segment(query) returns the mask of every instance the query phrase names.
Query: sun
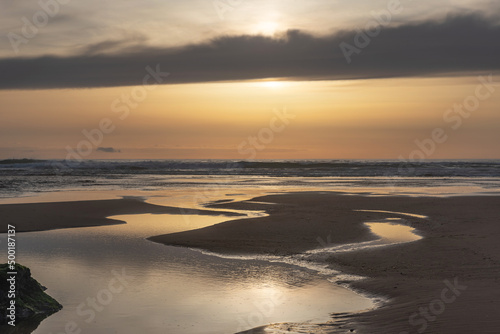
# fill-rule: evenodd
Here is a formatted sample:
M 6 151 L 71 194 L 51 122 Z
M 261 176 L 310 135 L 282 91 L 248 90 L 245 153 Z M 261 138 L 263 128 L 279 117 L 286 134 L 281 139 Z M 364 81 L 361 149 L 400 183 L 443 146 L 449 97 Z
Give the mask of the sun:
M 296 82 L 291 81 L 286 78 L 278 78 L 274 77 L 276 78 L 270 78 L 251 80 L 248 81 L 248 87 L 271 90 L 280 90 L 297 87 L 296 86 Z
M 275 81 L 269 80 L 271 81 L 262 81 L 258 82 L 259 87 L 263 87 L 273 89 L 283 88 L 286 84 L 284 81 Z
M 267 35 L 271 36 L 275 34 L 279 28 L 279 24 L 275 22 L 270 21 L 266 21 L 264 22 L 260 22 L 255 26 L 255 30 L 257 34 Z

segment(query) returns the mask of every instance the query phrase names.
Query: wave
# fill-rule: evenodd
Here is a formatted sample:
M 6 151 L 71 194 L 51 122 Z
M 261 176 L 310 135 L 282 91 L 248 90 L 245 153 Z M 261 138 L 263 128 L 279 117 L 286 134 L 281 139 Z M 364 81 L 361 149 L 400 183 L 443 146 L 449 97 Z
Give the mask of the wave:
M 249 161 L 227 160 L 89 160 L 81 162 L 58 160 L 9 159 L 0 161 L 0 175 L 73 175 L 77 176 L 98 175 L 104 176 L 134 174 L 142 175 L 146 174 L 159 175 L 201 175 L 205 176 L 234 175 L 287 177 L 301 177 L 500 177 L 500 160 L 440 160 L 410 163 L 393 160 L 283 160 Z

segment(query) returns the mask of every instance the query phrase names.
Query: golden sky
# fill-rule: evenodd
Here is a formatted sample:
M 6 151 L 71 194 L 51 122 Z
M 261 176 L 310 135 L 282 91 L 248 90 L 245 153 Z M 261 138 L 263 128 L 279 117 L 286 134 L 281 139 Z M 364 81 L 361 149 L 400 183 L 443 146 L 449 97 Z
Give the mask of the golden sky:
M 408 158 L 415 149 L 420 149 L 415 141 L 426 142 L 436 128 L 442 128 L 447 138 L 444 142 L 435 142 L 436 147 L 424 157 L 431 159 L 448 158 L 500 158 L 498 152 L 500 115 L 497 108 L 500 103 L 500 86 L 493 87 L 494 91 L 469 112 L 465 109 L 463 115 L 452 110 L 455 104 L 471 103 L 479 86 L 482 95 L 489 93 L 475 75 L 466 77 L 440 78 L 412 78 L 335 81 L 263 81 L 187 84 L 158 86 L 137 99 L 133 99 L 141 87 L 130 86 L 113 88 L 24 90 L 0 91 L 2 122 L 0 126 L 0 158 L 65 158 L 69 151 L 81 149 L 83 158 L 128 159 L 249 159 L 348 159 L 397 159 L 401 156 Z M 83 141 L 92 142 L 92 153 L 87 153 L 85 144 L 78 145 Z M 101 120 L 109 120 L 104 132 L 100 128 Z M 276 112 L 290 116 L 284 120 L 277 119 Z M 111 149 L 117 152 L 106 152 L 98 147 Z M 124 101 L 123 96 L 129 96 L 129 106 Z M 492 77 L 493 81 L 500 82 L 500 77 Z

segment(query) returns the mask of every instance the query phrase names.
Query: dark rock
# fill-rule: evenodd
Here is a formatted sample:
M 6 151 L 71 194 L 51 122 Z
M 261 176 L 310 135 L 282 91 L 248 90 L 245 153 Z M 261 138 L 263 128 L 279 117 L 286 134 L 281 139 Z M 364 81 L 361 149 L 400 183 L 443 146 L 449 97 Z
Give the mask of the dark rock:
M 7 263 L 0 265 L 0 328 L 4 328 L 11 319 L 7 317 L 11 299 L 8 295 L 10 288 L 10 283 L 6 280 L 12 275 L 8 275 L 8 272 L 18 272 L 15 276 L 15 296 L 16 316 L 15 321 L 16 327 L 24 323 L 31 327 L 50 315 L 62 309 L 62 305 L 44 292 L 45 288 L 32 277 L 29 268 L 16 264 L 14 270 L 9 270 Z M 0 332 L 4 332 L 2 329 Z

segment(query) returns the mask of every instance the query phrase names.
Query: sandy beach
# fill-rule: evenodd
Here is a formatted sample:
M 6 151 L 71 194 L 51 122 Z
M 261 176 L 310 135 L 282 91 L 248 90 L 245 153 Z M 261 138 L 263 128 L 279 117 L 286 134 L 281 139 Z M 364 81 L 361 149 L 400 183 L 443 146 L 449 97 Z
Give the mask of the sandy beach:
M 147 203 L 137 199 L 115 199 L 111 200 L 80 201 L 20 204 L 10 204 L 0 205 L 0 215 L 4 223 L 0 228 L 0 233 L 6 233 L 8 224 L 14 225 L 17 232 L 29 232 L 68 228 L 98 226 L 119 224 L 123 224 L 126 222 L 106 217 L 119 215 L 149 213 L 154 214 L 190 214 L 211 215 L 238 216 L 239 214 L 232 212 L 217 212 L 209 210 L 197 210 L 155 205 Z
M 500 263 L 499 250 L 500 226 L 497 221 L 500 214 L 500 197 L 453 197 L 449 198 L 375 197 L 349 196 L 321 193 L 300 193 L 261 197 L 253 201 L 277 203 L 273 205 L 243 202 L 216 206 L 221 208 L 266 210 L 271 216 L 263 218 L 233 221 L 198 230 L 150 238 L 166 244 L 201 248 L 224 253 L 268 253 L 284 255 L 321 247 L 318 237 L 333 244 L 348 243 L 368 240 L 374 238 L 362 223 L 389 217 L 399 217 L 395 214 L 359 212 L 353 210 L 380 210 L 426 215 L 427 219 L 405 217 L 407 224 L 415 228 L 424 238 L 415 242 L 365 251 L 339 254 L 328 259 L 330 266 L 343 272 L 368 277 L 363 280 L 352 283 L 352 287 L 368 294 L 388 297 L 389 301 L 379 308 L 365 313 L 341 315 L 337 316 L 340 321 L 328 327 L 328 333 L 347 333 L 352 329 L 358 333 L 497 333 L 500 326 L 499 314 L 500 304 Z M 455 287 L 455 296 L 449 291 L 442 296 L 443 289 L 453 290 L 448 285 Z M 292 324 L 281 327 L 292 330 Z
M 266 196 L 247 201 L 212 205 L 204 211 L 183 211 L 194 213 L 216 215 L 235 215 L 231 212 L 210 211 L 210 208 L 227 209 L 263 210 L 269 213 L 267 217 L 234 220 L 197 230 L 150 237 L 152 241 L 171 245 L 200 248 L 226 254 L 260 254 L 291 255 L 324 246 L 324 242 L 333 245 L 373 240 L 375 237 L 363 223 L 392 217 L 404 218 L 406 224 L 416 229 L 423 239 L 414 242 L 369 250 L 343 253 L 330 256 L 326 261 L 330 266 L 345 273 L 363 276 L 364 280 L 349 282 L 352 288 L 368 295 L 386 297 L 387 301 L 378 308 L 362 313 L 334 315 L 336 321 L 324 326 L 325 333 L 347 333 L 353 331 L 357 333 L 497 333 L 500 326 L 499 314 L 500 304 L 500 263 L 498 239 L 500 235 L 500 196 L 434 198 L 436 197 L 374 197 L 345 195 L 325 192 L 306 192 Z M 50 229 L 117 224 L 123 222 L 105 218 L 111 215 L 141 213 L 180 213 L 179 208 L 158 206 L 131 199 L 116 200 L 6 205 L 0 205 L 0 214 L 6 224 L 15 224 L 18 231 L 37 231 Z M 409 217 L 401 214 L 374 212 L 361 212 L 356 210 L 378 210 L 423 215 L 429 218 Z M 294 324 L 282 324 L 278 326 L 292 332 Z M 264 332 L 263 328 L 252 332 Z

